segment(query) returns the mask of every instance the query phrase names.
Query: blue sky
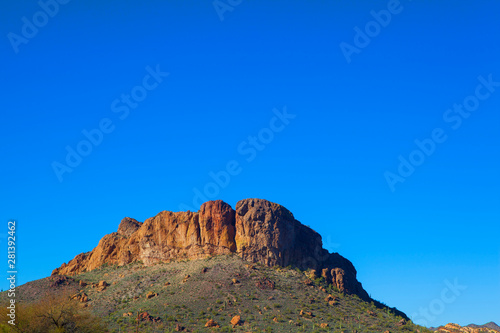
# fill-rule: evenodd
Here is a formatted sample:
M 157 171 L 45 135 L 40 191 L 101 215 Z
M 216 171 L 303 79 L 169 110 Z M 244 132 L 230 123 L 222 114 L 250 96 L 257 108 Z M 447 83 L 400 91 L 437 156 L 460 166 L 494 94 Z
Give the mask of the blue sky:
M 499 155 L 500 133 L 500 38 L 499 3 L 494 1 L 334 1 L 228 1 L 109 1 L 41 1 L 3 1 L 0 16 L 2 39 L 0 45 L 2 86 L 0 190 L 3 250 L 8 219 L 17 219 L 18 280 L 23 283 L 50 275 L 52 269 L 95 246 L 103 235 L 114 231 L 125 215 L 142 221 L 163 210 L 197 209 L 201 198 L 225 200 L 234 207 L 239 199 L 257 197 L 280 203 L 292 211 L 296 218 L 321 233 L 326 248 L 350 259 L 358 270 L 358 277 L 371 296 L 404 311 L 417 322 L 431 326 L 454 322 L 461 324 L 500 322 L 500 196 Z

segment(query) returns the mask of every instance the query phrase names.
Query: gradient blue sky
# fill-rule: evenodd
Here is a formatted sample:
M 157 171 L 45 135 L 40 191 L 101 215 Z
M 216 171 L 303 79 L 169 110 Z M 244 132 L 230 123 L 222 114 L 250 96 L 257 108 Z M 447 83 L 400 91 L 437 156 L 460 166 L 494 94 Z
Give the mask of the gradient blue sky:
M 479 88 L 482 94 L 490 93 L 461 124 L 443 118 L 454 104 L 473 101 L 481 77 L 500 82 L 500 3 L 493 1 L 402 1 L 388 24 L 371 34 L 370 43 L 346 60 L 339 45 L 344 42 L 354 46 L 355 28 L 374 27 L 371 12 L 388 9 L 388 1 L 243 1 L 224 13 L 222 21 L 211 1 L 73 1 L 60 5 L 57 13 L 14 50 L 8 36 L 22 35 L 23 18 L 43 20 L 37 1 L 2 1 L 0 17 L 2 40 L 0 44 L 2 88 L 0 190 L 3 251 L 8 219 L 17 219 L 19 283 L 49 276 L 52 270 L 82 252 L 91 250 L 103 235 L 114 231 L 125 215 L 142 221 L 162 210 L 174 210 L 193 205 L 195 188 L 202 192 L 212 180 L 209 173 L 223 171 L 230 160 L 239 164 L 238 174 L 231 176 L 228 186 L 219 186 L 211 196 L 235 206 L 238 200 L 251 197 L 263 198 L 282 204 L 323 236 L 326 249 L 340 253 L 355 263 L 360 281 L 373 297 L 402 310 L 419 322 L 434 326 L 451 322 L 462 324 L 500 321 L 500 182 L 499 133 L 500 87 Z M 392 192 L 384 175 L 386 171 L 397 173 L 400 155 L 407 159 L 417 147 L 415 141 L 427 139 L 437 127 L 448 137 Z M 70 173 L 63 173 L 61 183 L 53 170 L 53 162 L 65 163 L 67 145 L 73 149 L 86 138 L 81 131 L 96 129 L 105 118 L 115 126 Z M 118 100 L 144 81 L 148 67 L 170 73 L 122 120 L 124 104 Z M 276 110 L 284 109 L 296 116 L 251 157 L 249 136 L 265 136 Z M 446 304 L 441 299 L 448 280 L 468 287 Z M 429 309 L 434 318 L 422 321 L 421 309 Z

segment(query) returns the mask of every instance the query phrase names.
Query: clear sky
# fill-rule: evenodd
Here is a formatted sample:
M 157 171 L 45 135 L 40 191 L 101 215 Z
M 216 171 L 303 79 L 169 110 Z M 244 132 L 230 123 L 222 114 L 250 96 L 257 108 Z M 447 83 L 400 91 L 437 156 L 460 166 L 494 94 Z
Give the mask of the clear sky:
M 496 1 L 216 1 L 40 1 L 2 1 L 0 15 L 2 64 L 1 117 L 0 211 L 2 252 L 6 253 L 7 221 L 17 219 L 17 265 L 19 284 L 44 277 L 79 253 L 91 250 L 103 235 L 115 231 L 125 215 L 142 221 L 164 210 L 197 209 L 203 199 L 223 199 L 234 207 L 238 200 L 255 196 L 285 205 L 299 220 L 321 233 L 327 250 L 338 252 L 352 261 L 366 290 L 375 298 L 404 311 L 418 323 L 434 326 L 451 322 L 462 324 L 500 321 L 500 160 L 499 155 L 500 133 L 500 4 Z

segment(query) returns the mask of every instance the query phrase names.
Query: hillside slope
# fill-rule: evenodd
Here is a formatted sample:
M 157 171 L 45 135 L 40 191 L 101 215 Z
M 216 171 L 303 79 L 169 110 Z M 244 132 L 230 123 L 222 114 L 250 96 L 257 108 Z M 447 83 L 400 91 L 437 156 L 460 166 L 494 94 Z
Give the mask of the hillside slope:
M 274 267 L 248 262 L 233 254 L 145 266 L 139 262 L 118 266 L 105 265 L 97 269 L 70 277 L 54 276 L 25 284 L 19 288 L 19 299 L 24 302 L 33 302 L 44 294 L 65 291 L 71 293 L 75 301 L 98 317 L 103 319 L 111 332 L 135 332 L 137 314 L 140 313 L 140 332 L 169 332 L 177 330 L 189 332 L 204 332 L 209 330 L 205 326 L 210 319 L 220 326 L 216 331 L 253 332 L 311 332 L 315 331 L 346 332 L 431 332 L 396 315 L 394 310 L 373 302 L 365 302 L 356 295 L 348 295 L 341 292 L 323 278 L 310 279 L 311 271 L 302 271 L 290 268 Z M 240 315 L 240 322 L 235 325 L 231 324 L 231 320 Z M 0 296 L 2 304 L 7 298 L 3 292 Z

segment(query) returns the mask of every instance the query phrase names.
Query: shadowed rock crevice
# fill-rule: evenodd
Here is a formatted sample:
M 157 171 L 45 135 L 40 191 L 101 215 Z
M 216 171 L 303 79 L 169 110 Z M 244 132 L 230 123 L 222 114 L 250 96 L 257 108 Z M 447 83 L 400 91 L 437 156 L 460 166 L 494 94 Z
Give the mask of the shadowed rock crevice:
M 337 253 L 330 253 L 323 248 L 321 236 L 315 231 L 296 220 L 291 212 L 281 205 L 260 199 L 246 199 L 238 202 L 235 210 L 228 204 L 220 200 L 207 202 L 202 205 L 199 212 L 175 212 L 163 211 L 142 223 L 130 218 L 124 218 L 118 227 L 118 231 L 104 236 L 96 248 L 90 252 L 77 255 L 74 259 L 53 271 L 52 275 L 73 275 L 94 269 L 104 264 L 113 264 L 122 265 L 141 260 L 146 265 L 183 259 L 199 259 L 215 255 L 236 254 L 245 260 L 270 266 L 293 266 L 304 270 L 311 269 L 313 277 L 323 277 L 326 281 L 345 293 L 354 294 L 365 300 L 371 299 L 356 278 L 356 271 L 351 262 Z

